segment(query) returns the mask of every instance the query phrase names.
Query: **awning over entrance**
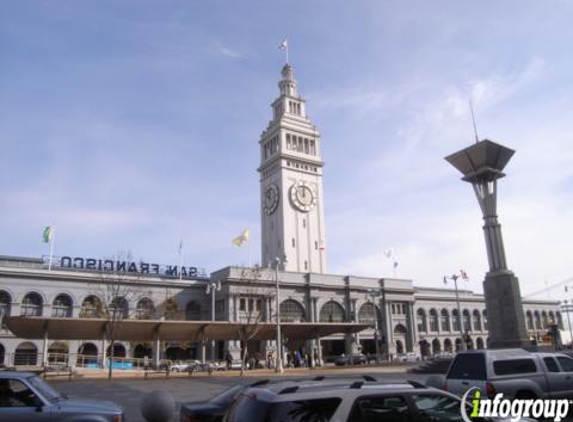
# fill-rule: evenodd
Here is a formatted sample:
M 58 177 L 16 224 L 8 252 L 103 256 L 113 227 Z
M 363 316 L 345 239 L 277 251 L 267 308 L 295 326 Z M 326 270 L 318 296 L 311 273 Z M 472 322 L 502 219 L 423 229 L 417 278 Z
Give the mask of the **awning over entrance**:
M 276 324 L 272 323 L 246 324 L 220 321 L 172 321 L 150 320 L 125 320 L 113 322 L 103 319 L 83 319 L 36 317 L 5 317 L 4 321 L 9 330 L 18 337 L 29 339 L 72 340 L 103 339 L 107 324 L 115 324 L 115 340 L 128 341 L 151 341 L 158 338 L 169 341 L 220 340 L 241 340 L 241 330 L 245 330 L 250 339 L 257 340 L 276 340 Z M 351 334 L 370 328 L 368 324 L 350 323 L 281 323 L 281 330 L 283 338 L 291 340 L 305 340 L 337 334 Z

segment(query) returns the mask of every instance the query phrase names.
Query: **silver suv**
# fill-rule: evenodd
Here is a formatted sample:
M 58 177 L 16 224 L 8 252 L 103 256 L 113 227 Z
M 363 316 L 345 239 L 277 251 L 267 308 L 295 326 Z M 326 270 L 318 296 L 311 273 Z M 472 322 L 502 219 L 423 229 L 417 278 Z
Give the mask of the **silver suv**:
M 0 422 L 12 422 L 16 421 L 29 422 L 57 422 L 61 421 L 70 422 L 124 422 L 122 409 L 114 403 L 103 401 L 90 401 L 70 400 L 53 389 L 44 381 L 33 373 L 0 371 Z
M 319 382 L 299 383 L 287 382 L 247 389 L 234 403 L 226 414 L 224 422 L 271 422 L 275 421 L 288 422 L 455 422 L 462 422 L 461 409 L 461 400 L 452 394 L 426 386 L 416 382 L 385 384 L 376 382 L 356 381 L 349 384 L 335 380 L 331 382 Z

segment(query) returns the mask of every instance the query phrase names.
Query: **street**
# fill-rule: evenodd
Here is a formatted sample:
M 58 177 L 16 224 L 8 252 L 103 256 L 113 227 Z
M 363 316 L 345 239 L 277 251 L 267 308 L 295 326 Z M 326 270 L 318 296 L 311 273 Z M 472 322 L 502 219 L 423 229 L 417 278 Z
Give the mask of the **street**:
M 56 389 L 74 399 L 110 400 L 120 405 L 124 408 L 126 418 L 128 422 L 145 422 L 140 412 L 141 399 L 146 393 L 156 390 L 164 390 L 170 393 L 177 403 L 177 409 L 171 421 L 177 421 L 180 403 L 206 400 L 232 385 L 238 383 L 250 383 L 270 377 L 275 378 L 274 374 L 270 374 L 266 371 L 253 371 L 242 377 L 237 374 L 222 373 L 211 376 L 191 377 L 179 377 L 144 379 L 117 378 L 110 382 L 104 379 L 77 379 L 70 382 L 62 380 L 47 380 Z M 424 381 L 428 375 L 404 374 L 404 368 L 391 368 L 370 367 L 353 370 L 346 369 L 312 370 L 287 372 L 282 378 L 287 379 L 291 377 L 311 377 L 320 375 L 331 376 L 370 374 L 383 382 L 390 381 L 402 382 L 406 380 Z

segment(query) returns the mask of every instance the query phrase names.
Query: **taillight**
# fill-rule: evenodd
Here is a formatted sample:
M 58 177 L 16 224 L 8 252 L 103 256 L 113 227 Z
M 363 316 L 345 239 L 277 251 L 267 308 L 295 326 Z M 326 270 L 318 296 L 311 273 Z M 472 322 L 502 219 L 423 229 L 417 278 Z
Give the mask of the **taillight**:
M 122 422 L 124 421 L 123 416 L 124 415 L 115 415 L 114 418 L 114 422 Z
M 486 382 L 485 388 L 487 397 L 490 399 L 491 399 L 495 398 L 496 392 L 494 387 L 492 383 L 488 382 Z

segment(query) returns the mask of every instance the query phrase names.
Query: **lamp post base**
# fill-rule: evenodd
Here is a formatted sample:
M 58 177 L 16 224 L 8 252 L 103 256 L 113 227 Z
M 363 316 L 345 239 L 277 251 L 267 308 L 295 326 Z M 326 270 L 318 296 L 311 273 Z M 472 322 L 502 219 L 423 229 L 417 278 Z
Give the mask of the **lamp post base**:
M 489 336 L 489 342 L 487 347 L 496 349 L 503 348 L 528 347 L 532 345 L 528 337 L 525 325 L 525 321 L 518 279 L 511 271 L 506 270 L 487 273 L 483 283 L 486 305 Z

